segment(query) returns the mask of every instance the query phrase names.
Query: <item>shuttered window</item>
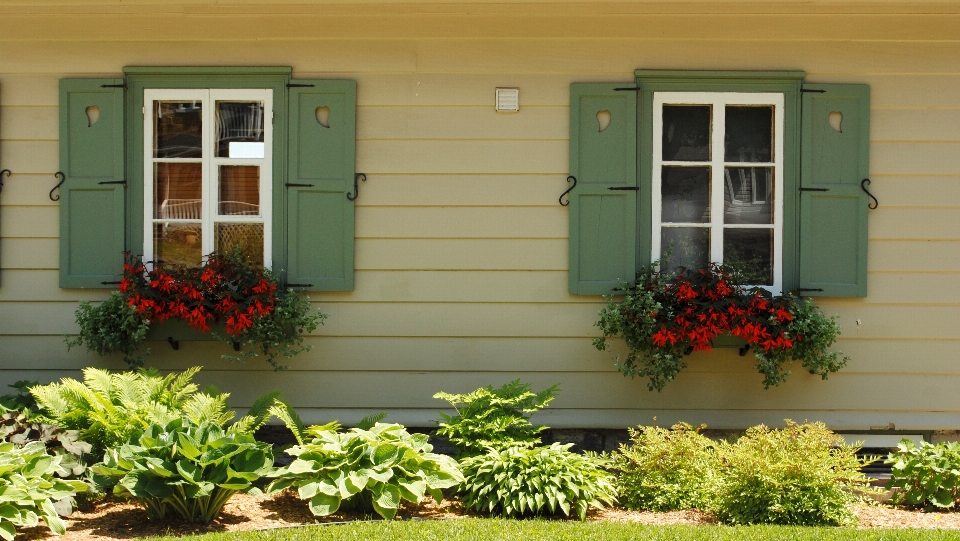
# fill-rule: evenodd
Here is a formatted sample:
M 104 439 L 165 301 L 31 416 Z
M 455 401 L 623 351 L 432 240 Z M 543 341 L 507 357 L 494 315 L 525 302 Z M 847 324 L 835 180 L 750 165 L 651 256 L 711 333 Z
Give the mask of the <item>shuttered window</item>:
M 347 197 L 353 185 L 355 153 L 356 88 L 355 81 L 290 79 L 291 68 L 128 68 L 123 79 L 64 79 L 60 81 L 61 166 L 66 178 L 61 190 L 61 287 L 112 288 L 122 272 L 123 251 L 190 264 L 184 259 L 238 246 L 251 259 L 274 269 L 288 286 L 314 290 L 353 290 L 354 200 Z
M 574 294 L 607 294 L 633 279 L 638 268 L 664 256 L 664 234 L 675 248 L 667 253 L 688 267 L 706 262 L 758 261 L 755 284 L 820 296 L 866 296 L 867 198 L 859 183 L 868 176 L 869 130 L 869 88 L 863 85 L 804 85 L 802 72 L 698 72 L 638 70 L 635 83 L 571 85 L 571 173 L 579 182 L 571 194 L 570 243 L 570 292 Z M 632 164 L 635 172 L 611 174 L 612 164 Z M 616 137 L 603 134 L 617 123 L 624 129 Z M 753 215 L 764 211 L 763 221 Z

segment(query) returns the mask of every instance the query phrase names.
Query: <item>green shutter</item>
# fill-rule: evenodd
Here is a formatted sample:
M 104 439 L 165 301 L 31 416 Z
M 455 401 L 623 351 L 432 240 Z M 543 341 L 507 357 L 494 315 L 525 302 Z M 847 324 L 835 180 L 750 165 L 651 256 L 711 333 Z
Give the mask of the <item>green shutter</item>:
M 60 219 L 60 288 L 98 288 L 115 287 L 104 282 L 116 282 L 122 273 L 125 217 L 124 192 L 124 88 L 110 85 L 123 85 L 123 79 L 64 79 L 60 81 L 59 106 L 60 168 L 66 178 L 59 189 Z
M 861 181 L 869 176 L 869 87 L 865 85 L 811 84 L 804 86 L 802 105 L 800 216 L 800 291 L 814 296 L 865 297 L 867 293 L 867 227 L 868 197 L 861 187 Z M 831 124 L 831 115 L 841 122 Z
M 570 175 L 576 177 L 577 184 L 570 194 L 569 290 L 571 294 L 595 295 L 612 293 L 622 282 L 631 282 L 635 279 L 637 240 L 637 211 L 636 128 L 637 124 L 636 107 L 637 95 L 635 91 L 613 89 L 634 86 L 630 83 L 614 84 L 575 83 L 571 85 L 570 117 Z M 601 117 L 609 113 L 609 124 L 601 131 Z
M 351 291 L 354 286 L 354 203 L 346 195 L 352 192 L 355 171 L 356 81 L 334 80 L 294 80 L 291 84 L 308 86 L 292 86 L 289 96 L 289 141 L 287 191 L 287 237 L 288 241 L 287 282 L 310 290 Z M 328 108 L 327 126 L 322 125 L 317 112 L 323 108 Z

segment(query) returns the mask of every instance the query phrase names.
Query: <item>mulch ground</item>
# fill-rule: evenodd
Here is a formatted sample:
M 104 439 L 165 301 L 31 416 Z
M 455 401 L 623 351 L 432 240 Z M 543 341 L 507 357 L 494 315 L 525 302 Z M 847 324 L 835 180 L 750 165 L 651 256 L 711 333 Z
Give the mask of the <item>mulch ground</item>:
M 288 491 L 276 495 L 256 497 L 242 494 L 234 495 L 214 523 L 204 526 L 184 522 L 173 516 L 161 521 L 148 521 L 145 512 L 134 504 L 105 500 L 86 512 L 78 511 L 66 519 L 67 531 L 64 536 L 56 537 L 43 525 L 18 531 L 17 541 L 39 540 L 54 538 L 64 541 L 86 541 L 110 539 L 126 539 L 173 534 L 181 535 L 219 531 L 238 531 L 290 527 L 319 522 L 340 522 L 379 519 L 354 512 L 340 513 L 326 517 L 313 517 L 304 501 L 300 500 L 294 492 Z M 960 529 L 960 513 L 928 513 L 884 506 L 859 506 L 852 508 L 859 519 L 861 528 L 919 528 Z M 588 520 L 626 522 L 653 525 L 707 525 L 718 523 L 712 515 L 695 510 L 689 510 L 664 513 L 639 512 L 616 509 L 601 510 L 588 513 Z M 430 500 L 418 507 L 402 506 L 399 516 L 403 518 L 436 519 L 455 519 L 474 515 L 464 512 L 458 502 L 445 500 L 439 505 Z

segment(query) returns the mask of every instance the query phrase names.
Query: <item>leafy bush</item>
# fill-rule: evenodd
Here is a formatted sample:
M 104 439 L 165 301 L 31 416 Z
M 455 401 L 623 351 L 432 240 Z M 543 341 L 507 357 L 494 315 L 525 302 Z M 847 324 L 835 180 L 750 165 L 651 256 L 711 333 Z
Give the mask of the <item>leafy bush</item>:
M 38 408 L 35 400 L 29 391 L 29 388 L 40 384 L 38 381 L 19 380 L 7 386 L 13 388 L 18 393 L 0 396 L 0 412 L 10 411 L 23 412 L 36 412 Z
M 86 345 L 87 349 L 102 355 L 108 355 L 117 352 L 123 353 L 125 362 L 132 368 L 142 366 L 146 355 L 149 351 L 136 355 L 149 330 L 149 321 L 132 306 L 128 304 L 126 298 L 118 292 L 111 292 L 110 296 L 98 305 L 93 305 L 87 301 L 82 301 L 75 313 L 77 323 L 79 327 L 79 334 L 74 338 L 66 338 L 68 350 L 76 346 Z
M 90 443 L 98 456 L 110 448 L 124 444 L 152 424 L 165 425 L 184 416 L 196 424 L 208 421 L 223 427 L 235 417 L 235 412 L 226 410 L 227 393 L 201 392 L 190 380 L 201 369 L 197 366 L 181 372 L 162 376 L 155 369 L 144 369 L 134 372 L 111 373 L 105 370 L 89 367 L 83 370 L 84 382 L 64 377 L 60 382 L 31 388 L 31 392 L 43 410 L 43 414 L 55 424 L 66 429 L 79 431 L 82 440 Z M 252 433 L 266 421 L 269 415 L 268 410 L 279 393 L 274 392 L 260 398 L 247 416 L 240 419 L 229 428 L 231 432 Z
M 0 441 L 6 441 L 21 447 L 35 441 L 42 443 L 51 454 L 60 455 L 60 468 L 57 473 L 63 473 L 62 477 L 75 477 L 83 474 L 86 469 L 84 458 L 92 450 L 92 446 L 88 443 L 78 440 L 79 432 L 74 430 L 64 430 L 52 425 L 30 420 L 25 412 L 10 411 L 0 415 Z
M 706 509 L 709 505 L 709 496 L 716 477 L 717 467 L 714 442 L 700 433 L 704 426 L 697 429 L 686 423 L 679 423 L 668 429 L 652 426 L 643 426 L 630 430 L 631 445 L 623 445 L 612 455 L 613 465 L 621 505 L 626 508 L 660 512 L 693 508 Z
M 897 451 L 890 453 L 884 463 L 892 465 L 891 478 L 885 487 L 901 489 L 894 492 L 892 502 L 899 504 L 906 504 L 912 506 L 921 506 L 928 510 L 950 508 L 960 501 L 960 442 L 945 442 L 935 445 L 924 441 L 918 446 L 910 439 L 903 439 L 898 445 Z
M 208 421 L 197 424 L 185 417 L 170 422 L 165 426 L 151 424 L 139 437 L 116 449 L 107 450 L 103 463 L 91 467 L 94 473 L 116 483 L 113 492 L 118 497 L 132 499 L 144 507 L 150 519 L 163 519 L 171 510 L 190 522 L 209 523 L 218 515 L 229 498 L 238 491 L 259 492 L 251 484 L 272 469 L 273 460 L 271 444 L 257 442 L 251 435 L 225 432 L 218 424 Z
M 386 520 L 394 518 L 402 499 L 417 504 L 428 494 L 438 502 L 442 500 L 442 489 L 455 486 L 464 480 L 455 460 L 446 456 L 432 453 L 432 446 L 427 443 L 428 437 L 422 434 L 409 434 L 401 425 L 377 423 L 368 430 L 356 427 L 347 432 L 338 432 L 339 424 L 334 423 L 306 428 L 302 433 L 311 440 L 285 451 L 297 458 L 288 466 L 280 468 L 272 475 L 278 478 L 268 486 L 268 492 L 275 492 L 291 487 L 297 488 L 300 498 L 309 500 L 309 506 L 314 515 L 323 516 L 334 513 L 347 501 L 363 508 L 370 507 Z
M 787 293 L 775 297 L 764 288 L 738 286 L 738 274 L 715 264 L 696 271 L 682 269 L 676 274 L 655 272 L 655 264 L 646 267 L 636 275 L 636 283 L 625 287 L 625 295 L 621 301 L 606 295 L 608 306 L 600 311 L 597 325 L 604 335 L 593 340 L 598 350 L 606 350 L 608 337 L 622 337 L 630 351 L 626 359 L 615 366 L 626 375 L 649 378 L 648 389 L 660 391 L 686 367 L 685 356 L 694 351 L 711 351 L 713 339 L 723 334 L 739 337 L 752 347 L 756 360 L 755 368 L 764 376 L 763 385 L 767 387 L 779 385 L 791 373 L 782 366 L 793 360 L 799 360 L 810 373 L 825 378 L 844 367 L 848 359 L 828 350 L 841 332 L 835 318 L 828 318 L 809 300 Z
M 568 517 L 572 508 L 582 521 L 590 505 L 602 509 L 604 504 L 611 505 L 617 500 L 613 476 L 604 470 L 607 461 L 594 455 L 579 455 L 568 450 L 573 445 L 555 443 L 547 447 L 535 447 L 515 446 L 500 450 L 491 447 L 486 454 L 469 457 L 460 462 L 467 481 L 461 485 L 460 492 L 464 506 L 481 512 L 508 516 L 554 514 L 561 510 Z
M 799 424 L 787 420 L 787 427 L 777 430 L 761 425 L 750 428 L 735 444 L 719 443 L 717 449 L 721 470 L 713 509 L 721 520 L 735 524 L 766 523 L 792 525 L 844 525 L 854 522 L 855 518 L 846 506 L 858 499 L 853 490 L 870 492 L 869 481 L 859 470 L 865 462 L 855 457 L 859 447 L 845 444 L 843 438 L 832 432 L 819 422 Z
M 65 533 L 65 525 L 59 517 L 55 506 L 55 502 L 64 500 L 86 489 L 86 485 L 80 481 L 57 479 L 55 475 L 66 476 L 67 472 L 61 466 L 62 456 L 50 456 L 42 442 L 34 441 L 19 447 L 12 443 L 0 443 L 0 537 L 8 541 L 12 541 L 16 534 L 16 528 L 35 526 L 41 516 L 53 533 L 61 534 Z
M 451 394 L 443 392 L 435 394 L 434 398 L 446 400 L 458 412 L 452 416 L 442 413 L 437 434 L 447 437 L 457 450 L 458 456 L 472 456 L 484 453 L 487 448 L 503 449 L 514 446 L 532 447 L 541 441 L 538 435 L 546 426 L 534 426 L 528 421 L 531 415 L 547 406 L 557 396 L 559 384 L 538 393 L 531 392 L 529 384 L 516 380 L 496 389 L 490 386 L 480 388 L 468 394 Z

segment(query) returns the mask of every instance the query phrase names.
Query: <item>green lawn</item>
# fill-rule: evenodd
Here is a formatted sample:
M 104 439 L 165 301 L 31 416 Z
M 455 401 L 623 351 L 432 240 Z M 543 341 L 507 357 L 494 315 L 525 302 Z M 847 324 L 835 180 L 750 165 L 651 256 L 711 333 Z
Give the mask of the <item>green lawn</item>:
M 617 523 L 486 519 L 449 519 L 451 520 L 357 523 L 232 533 L 213 533 L 195 537 L 207 541 L 296 541 L 335 540 L 446 541 L 450 540 L 481 541 L 495 540 L 502 541 L 568 540 L 599 539 L 606 541 L 633 540 L 656 541 L 679 540 L 743 541 L 764 540 L 821 540 L 825 541 L 868 540 L 915 540 L 919 541 L 960 540 L 960 531 L 918 530 L 867 530 L 765 526 L 743 527 L 709 526 L 678 526 L 656 527 Z M 181 539 L 172 537 L 150 539 Z

